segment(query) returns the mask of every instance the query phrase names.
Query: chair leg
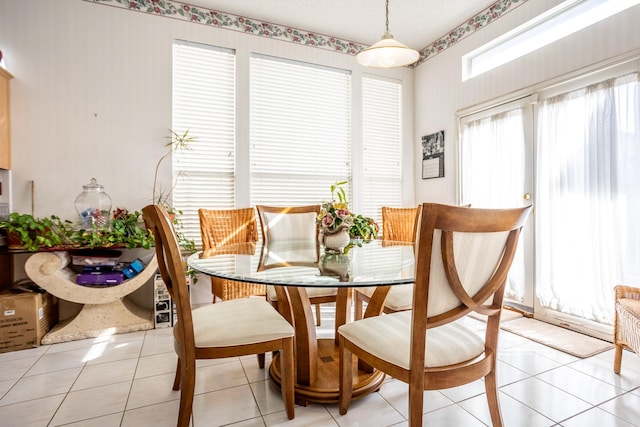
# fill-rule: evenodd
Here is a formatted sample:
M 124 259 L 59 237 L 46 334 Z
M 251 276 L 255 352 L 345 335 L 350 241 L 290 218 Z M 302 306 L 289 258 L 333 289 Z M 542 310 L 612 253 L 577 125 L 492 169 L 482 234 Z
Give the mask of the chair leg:
M 320 304 L 316 304 L 315 306 L 316 310 L 316 326 L 321 326 L 321 317 Z
M 408 419 L 410 427 L 422 427 L 423 423 L 423 410 L 424 388 L 424 383 L 422 382 L 418 385 L 413 384 L 413 382 L 410 382 L 409 387 L 409 414 Z
M 491 418 L 493 427 L 500 427 L 503 425 L 500 408 L 497 384 L 496 374 L 495 369 L 484 378 L 486 394 Z
M 342 416 L 346 414 L 352 398 L 353 387 L 352 370 L 353 360 L 352 352 L 344 347 L 344 338 L 340 334 L 339 339 L 339 412 Z
M 621 364 L 623 351 L 623 347 L 620 343 L 615 345 L 614 366 L 614 372 L 619 375 L 621 368 Z
M 258 365 L 260 369 L 264 369 L 265 365 L 265 355 L 264 353 L 261 353 L 257 354 Z
M 293 338 L 283 340 L 283 348 L 281 352 L 281 370 L 282 374 L 281 381 L 281 391 L 288 419 L 294 419 L 295 393 L 294 387 L 295 377 L 294 359 Z
M 181 377 L 181 362 L 180 358 L 178 358 L 176 370 L 175 377 L 174 376 L 173 390 L 178 390 L 180 389 Z
M 354 288 L 354 320 L 361 320 L 363 317 L 363 301 L 359 292 L 357 292 Z
M 180 401 L 180 405 L 178 417 L 177 427 L 187 427 L 190 425 L 195 387 L 195 360 L 191 360 L 185 363 L 183 361 L 181 369 L 181 382 L 180 386 L 181 390 Z

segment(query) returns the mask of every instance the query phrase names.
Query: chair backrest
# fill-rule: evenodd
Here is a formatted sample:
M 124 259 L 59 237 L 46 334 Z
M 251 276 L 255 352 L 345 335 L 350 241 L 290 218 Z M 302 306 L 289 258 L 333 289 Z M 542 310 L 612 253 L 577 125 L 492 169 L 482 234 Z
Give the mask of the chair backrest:
M 195 344 L 189 294 L 182 257 L 177 236 L 172 221 L 164 207 L 159 205 L 148 205 L 142 209 L 143 218 L 146 226 L 154 235 L 159 272 L 175 304 L 179 321 L 174 328 L 174 333 L 179 334 L 179 342 L 185 345 L 184 351 L 194 350 Z
M 486 338 L 496 344 L 499 325 L 499 318 L 507 276 L 517 247 L 520 232 L 532 208 L 528 207 L 512 209 L 479 209 L 423 203 L 417 246 L 416 271 L 413 300 L 413 318 L 412 341 L 414 356 L 422 352 L 422 361 L 417 364 L 424 363 L 425 329 L 442 325 L 456 320 L 472 311 L 488 316 Z
M 279 240 L 290 239 L 316 241 L 318 236 L 318 227 L 316 221 L 321 208 L 320 205 L 299 206 L 291 207 L 275 207 L 271 206 L 257 205 L 256 207 L 261 226 L 263 242 L 271 242 Z
M 255 218 L 255 212 L 253 208 L 245 208 L 222 210 L 204 209 L 202 208 L 198 210 L 203 249 L 206 250 L 219 246 L 242 243 L 255 242 L 258 240 L 257 231 L 257 226 Z
M 383 206 L 382 209 L 383 240 L 401 242 L 415 242 L 416 229 L 419 216 L 420 206 L 412 208 L 400 208 Z

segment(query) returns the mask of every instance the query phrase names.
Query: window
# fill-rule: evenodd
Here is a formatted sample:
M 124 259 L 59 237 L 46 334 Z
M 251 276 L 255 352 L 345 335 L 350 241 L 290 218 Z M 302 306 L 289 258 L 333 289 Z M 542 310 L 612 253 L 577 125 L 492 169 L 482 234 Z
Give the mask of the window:
M 175 208 L 183 212 L 180 219 L 184 234 L 200 244 L 200 235 L 197 211 L 200 207 L 215 207 L 222 209 L 234 207 L 235 181 L 234 171 L 235 161 L 235 56 L 233 51 L 204 45 L 180 41 L 175 41 L 173 49 L 173 129 L 180 134 L 189 129 L 189 134 L 196 138 L 191 150 L 176 151 L 173 155 L 173 172 L 174 176 L 173 201 Z
M 250 206 L 263 204 L 279 206 L 317 204 L 330 199 L 330 185 L 337 181 L 350 182 L 345 188 L 352 211 L 380 221 L 382 205 L 402 206 L 402 82 L 369 76 L 362 79 L 362 102 L 353 103 L 351 71 L 252 53 L 247 62 L 250 70 L 238 70 L 239 74 L 249 75 L 249 110 L 236 111 L 236 53 L 230 50 L 177 40 L 174 45 L 173 102 L 173 129 L 178 132 L 189 131 L 197 140 L 190 151 L 175 152 L 173 156 L 173 173 L 175 181 L 173 192 L 173 205 L 184 213 L 179 217 L 185 236 L 201 244 L 197 208 L 225 209 L 240 207 L 241 200 Z M 353 115 L 361 116 L 363 141 L 352 141 Z M 237 137 L 236 123 L 249 123 L 240 132 L 246 139 Z M 358 111 L 353 111 L 353 104 L 358 105 Z
M 396 81 L 390 81 L 372 77 L 364 77 L 362 86 L 363 108 L 362 132 L 363 136 L 362 156 L 363 162 L 363 196 L 361 202 L 362 209 L 359 213 L 373 218 L 381 225 L 381 206 L 389 206 L 402 207 L 402 194 L 401 143 L 402 139 L 401 124 L 401 84 Z
M 330 198 L 329 187 L 335 181 L 351 181 L 351 73 L 337 69 L 254 54 L 250 61 L 250 145 L 251 167 L 251 205 L 262 204 L 279 206 L 316 204 Z
M 566 0 L 557 6 L 487 44 L 462 57 L 463 75 L 463 81 L 481 74 L 518 58 L 570 35 L 580 30 L 640 3 L 640 0 Z

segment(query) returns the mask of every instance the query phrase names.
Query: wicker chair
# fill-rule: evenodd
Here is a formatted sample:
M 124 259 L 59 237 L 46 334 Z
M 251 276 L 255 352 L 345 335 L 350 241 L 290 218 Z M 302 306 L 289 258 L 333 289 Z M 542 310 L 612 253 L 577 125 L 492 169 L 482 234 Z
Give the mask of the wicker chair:
M 412 208 L 398 208 L 382 206 L 383 244 L 414 244 L 415 240 L 417 223 L 420 211 L 420 206 Z M 383 288 L 367 287 L 354 289 L 354 316 L 357 321 L 363 317 L 363 302 L 369 302 L 375 293 L 380 294 L 380 298 L 384 298 L 384 305 L 382 308 L 385 313 L 389 313 L 411 309 L 413 288 L 413 285 L 401 285 L 388 288 Z M 378 315 L 380 312 L 370 312 L 370 315 Z
M 239 208 L 241 209 L 222 210 L 198 209 L 203 250 L 207 250 L 229 244 L 233 244 L 257 242 L 257 228 L 254 208 Z M 229 300 L 256 295 L 266 295 L 266 285 L 233 281 L 211 277 L 211 285 L 214 304 L 216 299 Z
M 640 288 L 619 285 L 614 288 L 615 292 L 615 312 L 614 335 L 615 352 L 614 363 L 614 372 L 619 374 L 621 367 L 623 348 L 628 348 L 640 355 Z

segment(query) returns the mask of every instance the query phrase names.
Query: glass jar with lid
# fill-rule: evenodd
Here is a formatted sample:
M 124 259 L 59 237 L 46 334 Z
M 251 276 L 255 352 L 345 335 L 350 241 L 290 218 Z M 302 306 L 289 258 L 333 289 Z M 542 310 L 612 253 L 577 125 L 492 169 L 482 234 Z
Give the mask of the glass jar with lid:
M 110 196 L 104 192 L 104 187 L 97 183 L 96 179 L 92 178 L 89 183 L 83 186 L 83 192 L 78 195 L 75 200 L 75 207 L 79 216 L 80 228 L 104 227 L 108 225 L 112 203 Z

